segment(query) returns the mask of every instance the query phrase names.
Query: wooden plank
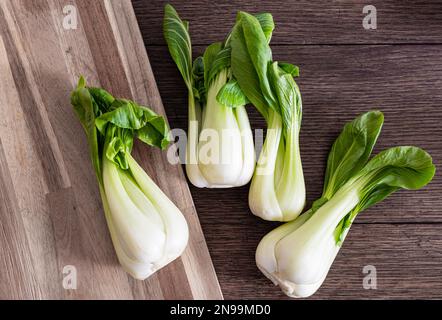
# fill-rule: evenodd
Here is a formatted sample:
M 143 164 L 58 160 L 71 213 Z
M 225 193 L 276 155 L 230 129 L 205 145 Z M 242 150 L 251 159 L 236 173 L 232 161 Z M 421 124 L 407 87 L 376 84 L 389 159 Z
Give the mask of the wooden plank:
M 1 116 L 0 134 L 5 160 L 3 164 L 7 169 L 0 180 L 12 181 L 10 185 L 5 186 L 2 190 L 7 190 L 16 200 L 17 208 L 10 212 L 6 210 L 14 201 L 1 200 L 8 205 L 0 210 L 2 218 L 22 220 L 18 225 L 26 230 L 23 232 L 16 228 L 13 233 L 18 235 L 21 241 L 13 241 L 16 245 L 28 247 L 29 255 L 33 262 L 33 273 L 41 289 L 33 295 L 28 295 L 27 298 L 54 298 L 61 294 L 57 276 L 56 259 L 49 259 L 56 255 L 52 234 L 44 232 L 32 232 L 36 229 L 41 230 L 51 228 L 51 221 L 49 217 L 46 202 L 42 194 L 34 191 L 48 192 L 45 176 L 41 162 L 34 160 L 39 158 L 26 118 L 20 105 L 20 101 L 2 38 L 0 36 L 0 73 L 2 77 L 0 84 L 0 106 Z M 20 276 L 16 278 L 10 276 L 1 281 L 3 290 L 8 290 L 2 293 L 1 297 L 14 297 L 14 287 L 22 280 Z M 19 251 L 10 254 L 12 259 L 20 259 Z M 9 234 L 12 225 L 5 224 L 4 228 Z M 2 274 L 13 273 L 7 266 Z M 3 247 L 9 239 L 5 238 L 1 240 Z M 19 196 L 15 194 L 15 190 L 20 190 Z M 10 268 L 17 269 L 12 264 Z M 19 291 L 16 296 L 20 295 Z
M 30 71 L 30 62 L 24 51 L 23 45 L 18 36 L 18 27 L 11 12 L 7 2 L 2 2 L 2 11 L 0 11 L 0 19 L 3 39 L 11 70 L 16 86 L 23 111 L 23 113 L 27 120 L 27 125 L 31 128 L 40 159 L 44 159 L 42 163 L 45 175 L 44 176 L 50 189 L 53 190 L 67 186 L 69 183 L 57 144 L 53 130 L 46 113 L 44 112 L 40 93 L 35 90 L 35 86 L 31 85 L 35 82 L 33 75 Z
M 303 97 L 303 119 L 300 142 L 309 204 L 319 197 L 322 189 L 326 159 L 331 145 L 345 123 L 360 113 L 373 109 L 383 110 L 385 117 L 385 124 L 375 149 L 375 153 L 392 146 L 403 145 L 416 145 L 422 147 L 432 155 L 438 171 L 442 171 L 442 146 L 436 137 L 442 136 L 442 108 L 442 47 L 438 46 L 404 46 L 279 46 L 273 48 L 274 58 L 300 64 L 301 75 L 298 81 Z M 442 176 L 437 173 L 433 181 L 424 189 L 417 191 L 401 191 L 360 215 L 358 222 L 390 223 L 409 222 L 442 222 L 441 208 Z M 166 47 L 150 47 L 148 51 L 172 128 L 187 128 L 187 92 L 172 59 L 164 58 L 168 53 Z M 191 187 L 193 198 L 200 211 L 205 213 L 201 218 L 208 237 L 211 233 L 210 215 L 239 219 L 250 213 L 246 203 L 248 187 L 216 190 L 207 190 Z M 248 108 L 253 128 L 265 128 L 265 123 L 253 108 Z M 199 46 L 194 49 L 197 54 L 204 50 Z
M 3 214 L 0 217 L 0 241 L 2 248 L 0 255 L 0 266 L 2 271 L 0 275 L 1 284 L 0 293 L 3 299 L 29 299 L 39 297 L 40 295 L 31 258 L 30 251 L 25 232 L 24 224 L 19 209 L 11 178 L 2 144 L 0 139 L 0 210 Z
M 72 260 L 65 257 L 70 253 L 75 254 L 77 250 L 69 248 L 73 243 L 64 241 L 63 233 L 68 233 L 65 228 L 70 227 L 77 236 L 78 243 L 87 238 L 88 243 L 84 245 L 88 254 L 94 256 L 94 260 L 80 259 L 74 264 L 78 272 L 78 290 L 65 290 L 54 292 L 50 289 L 45 292 L 58 298 L 66 296 L 68 298 L 128 298 L 132 297 L 127 275 L 120 270 L 114 254 L 104 217 L 101 213 L 101 202 L 97 189 L 95 176 L 89 166 L 90 158 L 88 152 L 79 152 L 88 148 L 85 140 L 76 138 L 83 130 L 69 107 L 69 93 L 79 74 L 69 74 L 61 46 L 57 45 L 63 32 L 62 23 L 62 1 L 59 5 L 60 11 L 52 11 L 50 2 L 38 2 L 39 15 L 31 14 L 36 8 L 27 6 L 28 2 L 12 2 L 4 11 L 9 12 L 16 24 L 15 34 L 23 48 L 23 57 L 29 61 L 27 72 L 32 75 L 34 81 L 29 85 L 41 99 L 41 114 L 50 121 L 52 132 L 47 134 L 54 139 L 63 156 L 63 160 L 59 161 L 66 168 L 70 184 L 73 188 L 79 201 L 77 210 L 61 210 L 58 198 L 65 196 L 62 188 L 47 187 L 49 192 L 40 194 L 38 198 L 45 197 L 47 202 L 44 211 L 48 216 L 50 230 L 46 224 L 37 232 L 33 229 L 32 234 L 43 234 L 48 233 L 47 237 L 52 237 L 52 244 L 55 248 L 47 260 L 56 264 L 56 269 L 52 271 L 56 277 L 53 281 L 57 287 L 62 289 L 61 276 L 66 260 L 72 265 Z M 73 42 L 81 48 L 71 50 L 81 53 L 88 50 L 87 41 L 80 41 L 85 35 L 81 30 L 77 36 L 71 38 L 70 47 L 76 47 Z M 26 204 L 31 213 L 37 215 L 42 214 L 33 209 L 33 201 Z M 67 216 L 65 220 L 57 218 L 64 212 Z M 48 274 L 48 269 L 42 269 L 42 274 Z M 37 157 L 34 161 L 38 160 L 44 162 L 44 158 Z M 66 220 L 74 222 L 66 227 Z M 42 258 L 35 254 L 35 262 Z M 94 261 L 100 261 L 102 267 L 98 264 L 90 263 Z M 41 38 L 34 36 L 37 29 Z M 51 50 L 48 50 L 48 44 L 54 44 Z M 82 71 L 74 66 L 70 70 Z M 44 170 L 51 173 L 51 166 Z M 97 78 L 91 77 L 92 83 Z M 36 135 L 30 132 L 31 138 Z M 98 268 L 90 268 L 91 264 Z M 53 7 L 58 3 L 52 2 Z M 39 51 L 38 55 L 32 54 Z M 79 228 L 79 223 L 84 228 Z M 92 286 L 95 290 L 89 290 Z M 45 144 L 43 139 L 40 143 Z M 30 120 L 36 123 L 35 119 Z
M 216 41 L 221 41 L 223 36 L 228 33 L 234 22 L 237 11 L 241 10 L 253 13 L 262 12 L 270 12 L 274 16 L 276 27 L 272 41 L 273 44 L 348 44 L 359 43 L 363 44 L 388 43 L 442 43 L 442 4 L 439 0 L 423 1 L 382 1 L 378 0 L 366 2 L 356 0 L 338 1 L 280 0 L 251 1 L 231 0 L 214 1 L 206 0 L 178 1 L 159 0 L 155 1 L 133 0 L 134 8 L 142 31 L 147 30 L 143 35 L 146 45 L 165 45 L 162 35 L 162 26 L 163 10 L 165 3 L 172 3 L 182 17 L 190 23 L 191 36 L 194 43 L 206 45 Z M 364 16 L 362 8 L 366 5 L 374 5 L 377 10 L 377 30 L 365 30 L 362 25 Z
M 78 27 L 74 30 L 66 30 L 62 27 L 64 0 L 48 0 L 35 2 L 21 1 L 2 1 L 0 7 L 0 69 L 2 76 L 0 87 L 0 104 L 3 115 L 0 136 L 2 141 L 1 180 L 7 190 L 1 197 L 0 216 L 2 220 L 1 246 L 11 248 L 0 256 L 3 269 L 0 285 L 0 298 L 12 297 L 70 299 L 153 299 L 172 298 L 183 299 L 222 298 L 219 286 L 189 191 L 180 166 L 169 164 L 164 153 L 136 144 L 135 155 L 149 174 L 171 198 L 184 213 L 191 229 L 189 245 L 182 257 L 145 281 L 132 280 L 119 266 L 109 236 L 84 134 L 70 106 L 69 95 L 80 74 L 84 74 L 91 84 L 104 86 L 116 95 L 135 99 L 165 114 L 130 2 L 126 0 L 112 1 L 93 1 L 79 0 L 71 2 L 78 11 Z M 78 285 L 77 290 L 63 290 L 63 268 L 66 264 L 77 267 Z M 16 290 L 9 293 L 11 286 Z

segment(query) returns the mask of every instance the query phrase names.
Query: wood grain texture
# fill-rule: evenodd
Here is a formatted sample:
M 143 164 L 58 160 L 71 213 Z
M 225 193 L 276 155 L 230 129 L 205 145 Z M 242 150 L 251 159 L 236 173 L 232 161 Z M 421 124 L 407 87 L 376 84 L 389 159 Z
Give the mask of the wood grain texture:
M 189 21 L 192 40 L 194 44 L 206 45 L 216 41 L 220 41 L 220 35 L 225 35 L 232 27 L 237 11 L 241 10 L 254 13 L 263 12 L 269 12 L 273 14 L 276 27 L 272 41 L 273 45 L 284 44 L 349 44 L 360 43 L 364 44 L 395 43 L 442 43 L 442 2 L 437 0 L 399 1 L 392 0 L 388 1 L 366 1 L 356 0 L 334 1 L 284 0 L 251 0 L 247 1 L 237 0 L 219 0 L 215 1 L 207 0 L 132 0 L 138 19 L 141 30 L 149 30 L 149 33 L 142 33 L 146 45 L 165 45 L 162 35 L 162 28 L 163 8 L 166 3 L 171 3 L 184 18 Z M 377 29 L 368 31 L 363 28 L 362 21 L 365 15 L 362 11 L 365 5 L 374 5 L 377 10 Z
M 80 74 L 85 75 L 90 84 L 103 86 L 117 96 L 133 99 L 165 114 L 130 1 L 93 1 L 79 0 L 70 2 L 78 11 L 78 29 L 66 30 L 62 27 L 64 0 L 19 1 L 0 1 L 0 109 L 2 116 L 0 122 L 0 264 L 0 298 L 55 299 L 218 299 L 222 296 L 190 193 L 180 166 L 171 166 L 164 153 L 137 143 L 133 153 L 149 174 L 184 213 L 191 229 L 189 244 L 183 256 L 145 281 L 132 280 L 119 266 L 108 232 L 84 134 L 70 106 L 69 95 Z M 66 265 L 76 266 L 78 278 L 76 290 L 66 290 L 62 288 L 63 270 Z
M 243 8 L 254 12 L 271 11 L 278 25 L 271 43 L 275 60 L 288 61 L 300 66 L 301 76 L 297 79 L 303 98 L 303 120 L 300 143 L 307 189 L 308 205 L 321 194 L 326 159 L 331 145 L 345 122 L 370 109 L 381 109 L 385 115 L 385 123 L 374 153 L 395 145 L 416 145 L 428 150 L 438 170 L 434 179 L 425 189 L 417 191 L 401 191 L 359 215 L 325 283 L 313 298 L 321 299 L 336 298 L 442 298 L 442 266 L 441 243 L 442 145 L 439 138 L 442 134 L 442 48 L 439 44 L 442 27 L 440 1 L 414 2 L 386 1 L 373 3 L 378 7 L 378 29 L 374 32 L 363 30 L 361 24 L 363 3 L 359 1 L 285 1 L 283 6 L 279 1 L 171 1 L 182 17 L 190 22 L 191 36 L 195 43 L 194 55 L 200 55 L 208 43 L 221 40 L 230 27 L 236 11 Z M 286 298 L 256 268 L 254 258 L 255 248 L 263 235 L 278 224 L 261 221 L 250 213 L 247 202 L 248 186 L 220 190 L 200 189 L 190 186 L 225 299 L 255 298 L 270 299 Z M 180 75 L 169 55 L 161 33 L 164 1 L 132 0 L 161 95 L 172 127 L 187 128 L 187 92 Z M 364 290 L 362 286 L 364 265 L 376 265 L 378 273 L 378 290 Z M 249 117 L 254 129 L 265 128 L 264 122 L 253 108 L 249 108 Z

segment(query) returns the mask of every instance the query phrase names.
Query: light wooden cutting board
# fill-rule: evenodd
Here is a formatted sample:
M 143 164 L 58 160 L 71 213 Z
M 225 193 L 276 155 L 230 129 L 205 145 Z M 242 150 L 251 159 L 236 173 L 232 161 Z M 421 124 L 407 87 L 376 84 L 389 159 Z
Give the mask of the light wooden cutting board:
M 104 87 L 116 96 L 130 98 L 149 106 L 158 112 L 164 114 L 163 108 L 133 10 L 129 0 L 90 1 L 86 0 L 0 0 L 0 299 L 134 299 L 221 299 L 222 295 L 187 184 L 180 165 L 170 165 L 164 152 L 138 144 L 134 151 L 135 156 L 149 174 L 184 213 L 190 228 L 189 245 L 183 256 L 145 281 L 134 280 L 124 272 L 118 263 L 107 228 L 96 181 L 91 165 L 85 135 L 70 106 L 69 95 L 81 74 L 85 76 L 89 84 Z M 77 19 L 77 29 L 64 28 L 74 26 L 73 11 Z M 72 280 L 76 273 L 76 288 Z

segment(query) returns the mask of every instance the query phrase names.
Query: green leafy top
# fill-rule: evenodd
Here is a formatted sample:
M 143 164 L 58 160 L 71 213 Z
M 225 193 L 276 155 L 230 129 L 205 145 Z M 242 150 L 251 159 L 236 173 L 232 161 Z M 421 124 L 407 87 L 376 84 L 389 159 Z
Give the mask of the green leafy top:
M 348 230 L 358 213 L 370 207 L 386 198 L 392 193 L 400 189 L 418 189 L 423 187 L 431 181 L 435 173 L 435 166 L 433 165 L 431 156 L 425 151 L 417 147 L 411 146 L 402 146 L 390 148 L 381 152 L 370 160 L 360 172 L 356 175 L 356 179 L 363 179 L 364 184 L 360 191 L 361 199 L 355 208 L 345 217 L 341 221 L 338 225 L 335 231 L 335 238 L 338 245 L 342 243 Z
M 204 64 L 203 57 L 200 56 L 195 59 L 193 63 L 192 75 L 193 75 L 194 86 L 193 90 L 194 96 L 201 104 L 205 103 L 206 90 L 204 80 Z
M 291 71 L 288 72 L 283 69 L 278 62 L 273 62 L 269 70 L 269 77 L 271 81 L 271 87 L 277 98 L 279 108 L 279 112 L 282 118 L 284 127 L 289 128 L 295 120 L 299 123 L 298 128 L 300 127 L 302 116 L 302 103 L 299 88 L 294 80 L 293 75 L 298 68 L 287 64 L 284 66 Z
M 259 13 L 255 15 L 255 16 L 259 23 L 266 39 L 268 44 L 269 43 L 270 43 L 273 31 L 275 27 L 273 16 L 269 13 Z
M 128 169 L 128 164 L 126 158 L 126 154 L 130 153 L 132 149 L 134 136 L 149 145 L 165 149 L 170 142 L 169 137 L 169 130 L 165 119 L 157 114 L 149 108 L 141 106 L 132 101 L 124 99 L 116 99 L 108 92 L 100 88 L 87 88 L 84 78 L 80 77 L 77 87 L 71 94 L 71 103 L 86 133 L 88 141 L 93 165 L 100 182 L 102 178 L 101 156 L 105 154 L 107 158 L 115 163 L 122 169 Z
M 346 183 L 353 175 L 361 170 L 367 162 L 380 133 L 384 119 L 382 112 L 378 111 L 370 111 L 359 116 L 345 125 L 343 130 L 333 144 L 328 157 L 327 166 L 323 191 L 323 197 L 330 199 L 342 185 Z
M 234 108 L 236 107 L 245 105 L 249 103 L 249 101 L 240 88 L 238 84 L 236 79 L 230 79 L 220 90 L 217 95 L 217 101 L 223 105 Z
M 400 147 L 393 147 L 381 152 L 368 162 L 358 175 L 363 178 L 368 177 L 362 190 L 363 197 L 357 208 L 358 212 L 366 209 L 387 197 L 390 194 L 400 188 L 416 190 L 423 187 L 431 181 L 435 173 L 435 166 L 433 165 L 431 156 L 425 151 L 417 147 L 411 146 L 402 146 Z
M 204 66 L 204 77 L 206 90 L 208 90 L 210 85 L 215 78 L 222 70 L 230 67 L 230 48 L 224 48 L 222 42 L 215 42 L 207 47 L 205 51 L 203 56 Z
M 179 70 L 190 92 L 193 92 L 192 69 L 192 55 L 191 42 L 188 30 L 189 26 L 187 21 L 182 21 L 174 8 L 170 4 L 166 4 L 163 23 L 163 31 L 165 39 L 168 45 L 169 51 Z
M 231 68 L 231 52 L 230 41 L 232 32 L 236 27 L 236 23 L 224 42 L 215 42 L 207 47 L 202 57 L 196 58 L 192 65 L 192 55 L 191 42 L 189 34 L 189 27 L 187 21 L 182 21 L 176 11 L 171 5 L 167 4 L 165 8 L 163 27 L 164 36 L 169 48 L 170 53 L 180 72 L 189 90 L 189 94 L 199 101 L 202 106 L 205 102 L 205 95 L 216 76 L 223 70 Z M 218 102 L 226 106 L 234 108 L 248 103 L 249 101 L 242 91 L 233 75 L 229 72 L 229 78 L 227 83 L 220 90 L 217 95 Z M 256 20 L 260 28 L 267 43 L 269 42 L 274 28 L 273 17 L 267 13 L 261 13 L 256 15 Z
M 359 116 L 345 125 L 343 130 L 334 143 L 329 154 L 322 197 L 314 202 L 312 206 L 312 213 L 316 212 L 324 203 L 328 201 L 345 185 L 351 188 L 357 188 L 360 196 L 360 201 L 338 224 L 335 230 L 335 238 L 338 245 L 342 243 L 348 230 L 358 213 L 384 199 L 389 195 L 401 188 L 410 189 L 418 189 L 430 182 L 434 175 L 435 169 L 430 155 L 422 149 L 410 146 L 394 147 L 381 152 L 369 161 L 370 156 L 382 128 L 384 117 L 380 111 L 370 111 Z
M 237 16 L 237 22 L 232 33 L 230 38 L 232 71 L 241 89 L 247 97 L 268 122 L 269 118 L 269 110 L 273 110 L 282 116 L 285 132 L 291 128 L 294 121 L 301 122 L 302 104 L 299 88 L 293 78 L 299 75 L 299 68 L 289 63 L 280 63 L 272 61 L 272 53 L 269 44 L 269 38 L 263 25 L 268 25 L 262 23 L 261 19 L 244 12 L 239 12 Z

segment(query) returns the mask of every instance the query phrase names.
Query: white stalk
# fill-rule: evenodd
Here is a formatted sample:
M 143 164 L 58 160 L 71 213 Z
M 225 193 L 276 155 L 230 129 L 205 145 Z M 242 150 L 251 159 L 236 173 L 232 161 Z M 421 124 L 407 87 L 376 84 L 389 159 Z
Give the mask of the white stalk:
M 277 243 L 283 238 L 300 227 L 307 219 L 311 217 L 311 211 L 305 213 L 296 219 L 290 222 L 284 224 L 275 229 L 267 234 L 260 242 L 257 248 L 255 257 L 258 268 L 271 280 L 276 284 L 278 284 L 277 280 L 274 278 L 273 274 L 277 273 L 277 263 L 275 253 L 275 248 Z
M 161 217 L 163 222 L 166 235 L 166 239 L 161 259 L 156 262 L 157 268 L 160 268 L 179 257 L 183 252 L 187 246 L 189 235 L 187 223 L 182 213 L 175 205 L 152 180 L 133 158 L 130 154 L 127 156 L 130 169 L 134 178 L 142 191 L 156 209 L 158 213 Z
M 207 102 L 202 111 L 192 94 L 189 94 L 189 134 L 186 149 L 186 171 L 191 183 L 198 187 L 220 188 L 241 186 L 249 182 L 253 174 L 255 163 L 253 136 L 247 114 L 244 106 L 233 108 L 222 105 L 216 99 L 218 92 L 227 81 L 228 71 L 223 69 L 213 81 L 207 93 Z
M 284 166 L 285 156 L 285 144 L 284 139 L 280 139 L 275 166 L 274 171 L 274 181 L 275 185 L 279 185 L 280 181 L 281 180 Z
M 202 129 L 200 134 L 199 151 L 199 167 L 204 177 L 212 187 L 228 187 L 235 186 L 242 170 L 243 158 L 242 152 L 241 133 L 233 109 L 222 105 L 217 101 L 216 97 L 219 91 L 227 80 L 227 71 L 223 70 L 216 77 L 208 90 Z
M 106 195 L 103 189 L 100 184 L 100 192 L 102 199 L 105 216 L 110 233 L 113 244 L 115 250 L 119 261 L 124 270 L 136 279 L 142 280 L 148 277 L 154 272 L 152 266 L 136 260 L 133 256 L 129 256 L 123 248 L 123 244 L 124 239 L 119 236 L 113 222 L 109 206 Z
M 284 142 L 282 119 L 277 112 L 270 110 L 269 115 L 269 123 L 265 141 L 259 159 L 255 173 L 253 177 L 249 195 L 249 205 L 252 213 L 266 220 L 275 221 L 290 221 L 296 218 L 302 211 L 305 205 L 306 194 L 299 146 L 299 126 L 297 121 L 293 121 L 292 126 L 287 132 Z
M 198 163 L 198 148 L 199 134 L 201 122 L 201 108 L 199 104 L 195 100 L 193 94 L 189 94 L 188 127 L 188 137 L 186 147 L 186 166 L 185 166 L 187 175 L 191 183 L 195 186 L 201 188 L 208 187 L 208 183 L 202 174 L 199 168 Z
M 103 159 L 103 182 L 108 208 L 106 215 L 114 244 L 118 247 L 117 254 L 120 253 L 118 257 L 121 263 L 130 274 L 138 279 L 142 279 L 146 277 L 156 270 L 156 262 L 162 258 L 164 248 L 166 241 L 166 235 L 162 228 L 158 227 L 158 220 L 147 215 L 140 210 L 127 193 L 120 176 L 118 167 L 104 156 Z M 132 264 L 139 267 L 131 269 Z
M 242 166 L 241 172 L 236 182 L 236 186 L 242 186 L 248 183 L 252 177 L 255 167 L 256 158 L 252 131 L 250 125 L 245 106 L 240 106 L 236 108 L 235 107 L 234 111 L 241 134 L 242 156 L 243 161 Z
M 276 185 L 276 192 L 279 205 L 282 212 L 282 221 L 290 221 L 299 216 L 305 206 L 306 196 L 305 186 L 302 166 L 299 145 L 299 121 L 293 121 L 292 126 L 286 135 L 286 139 L 283 166 L 279 181 Z
M 256 262 L 263 273 L 282 289 L 290 297 L 307 297 L 313 294 L 322 284 L 340 248 L 336 243 L 334 232 L 337 225 L 360 201 L 359 192 L 364 181 L 360 180 L 353 183 L 349 182 L 343 187 L 327 202 L 310 217 L 310 213 L 302 215 L 292 222 L 286 224 L 272 231 L 261 240 L 256 253 Z
M 282 122 L 281 118 L 277 112 L 271 111 L 269 114 L 269 123 L 266 136 L 263 147 L 261 151 L 255 172 L 252 179 L 249 194 L 249 206 L 253 214 L 266 220 L 275 221 L 283 221 L 283 214 L 280 208 L 275 188 L 275 166 L 277 162 L 277 158 L 280 141 L 282 137 Z
M 135 181 L 124 171 L 118 169 L 120 177 L 122 183 L 129 197 L 136 206 L 145 216 L 149 218 L 151 222 L 164 232 L 165 231 L 162 219 L 157 210 L 150 201 L 145 195 L 139 188 Z
M 113 243 L 119 260 L 124 269 L 135 278 L 143 280 L 182 254 L 188 242 L 188 229 L 187 224 L 181 212 L 151 179 L 132 157 L 131 155 L 126 155 L 133 178 L 119 168 L 104 156 L 103 161 L 103 181 L 104 189 L 100 187 L 100 191 L 102 196 L 105 214 Z

